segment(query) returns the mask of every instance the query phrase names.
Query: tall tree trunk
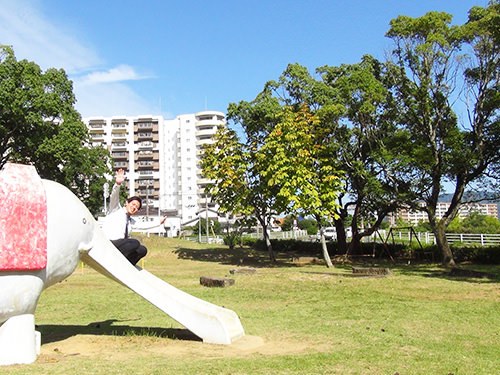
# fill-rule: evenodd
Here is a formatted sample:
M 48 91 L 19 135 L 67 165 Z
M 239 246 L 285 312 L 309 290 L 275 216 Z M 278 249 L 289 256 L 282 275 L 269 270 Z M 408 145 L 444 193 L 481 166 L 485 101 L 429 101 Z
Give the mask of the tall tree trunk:
M 351 255 L 360 255 L 360 245 L 359 247 L 361 240 L 362 237 L 358 234 L 360 233 L 353 233 L 352 236 L 348 249 L 346 253 L 346 258 Z
M 322 246 L 322 251 L 323 257 L 326 263 L 327 268 L 332 268 L 333 266 L 331 259 L 329 255 L 324 234 L 324 229 L 322 225 L 321 224 L 321 217 L 317 215 L 315 215 L 315 219 L 318 225 L 320 234 L 320 239 Z
M 436 239 L 436 243 L 441 252 L 442 258 L 442 265 L 446 267 L 457 267 L 449 244 L 446 237 L 446 229 L 453 219 L 457 216 L 460 205 L 466 186 L 466 181 L 463 175 L 457 176 L 455 191 L 454 193 L 448 209 L 443 216 L 439 219 L 435 217 L 436 210 L 439 194 L 439 182 L 438 180 L 434 183 L 432 200 L 426 202 L 427 204 L 427 211 L 431 227 Z
M 337 239 L 337 244 L 338 254 L 346 254 L 348 249 L 344 223 L 343 218 L 340 218 L 333 221 L 336 229 Z
M 326 263 L 327 268 L 333 268 L 333 265 L 331 259 L 329 255 L 325 238 L 323 233 L 323 229 L 321 227 L 321 237 L 322 251 L 323 257 Z
M 441 223 L 438 223 L 434 229 L 434 233 L 438 247 L 441 251 L 442 257 L 442 262 L 443 266 L 452 268 L 456 266 L 452 252 L 446 237 L 445 228 Z
M 262 227 L 263 231 L 263 238 L 265 242 L 270 258 L 271 262 L 276 262 L 276 255 L 273 249 L 270 239 L 268 231 L 268 227 L 264 220 L 261 220 L 259 217 L 259 221 Z

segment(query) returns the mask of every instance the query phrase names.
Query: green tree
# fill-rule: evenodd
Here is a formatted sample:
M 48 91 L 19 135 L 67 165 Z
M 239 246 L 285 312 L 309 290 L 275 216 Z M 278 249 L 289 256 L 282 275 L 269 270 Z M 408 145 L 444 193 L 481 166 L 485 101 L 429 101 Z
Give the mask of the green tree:
M 209 218 L 208 221 L 208 228 L 209 232 L 208 235 L 210 236 L 215 234 L 216 235 L 221 234 L 222 230 L 222 226 L 220 222 Z M 207 234 L 207 219 L 205 218 L 200 218 L 200 222 L 199 225 L 195 225 L 192 227 L 194 235 L 199 235 L 201 232 L 201 235 L 206 236 Z M 200 233 L 200 229 L 201 227 L 201 231 Z
M 293 215 L 287 215 L 284 220 L 281 226 L 281 229 L 284 231 L 291 231 L 293 228 L 296 217 Z
M 463 229 L 462 222 L 460 219 L 460 217 L 456 216 L 450 223 L 447 228 L 447 232 L 452 233 L 463 233 Z
M 498 113 L 500 100 L 499 87 L 500 47 L 499 26 L 500 22 L 499 1 L 494 1 L 486 8 L 475 7 L 470 10 L 468 22 L 462 26 L 451 26 L 452 16 L 446 13 L 430 12 L 419 18 L 401 16 L 391 21 L 391 27 L 387 34 L 395 43 L 393 54 L 397 68 L 392 71 L 401 113 L 401 123 L 411 134 L 409 146 L 405 148 L 414 172 L 410 178 L 418 184 L 413 185 L 415 194 L 424 202 L 427 215 L 438 246 L 441 250 L 443 264 L 452 267 L 456 266 L 453 255 L 445 235 L 445 230 L 458 213 L 466 188 L 491 176 L 498 176 L 500 140 L 500 129 Z M 451 182 L 454 186 L 453 196 L 448 211 L 441 217 L 436 217 L 437 204 L 445 182 Z M 451 105 L 460 96 L 469 106 L 468 116 L 458 118 Z M 461 93 L 457 92 L 461 76 L 465 81 L 465 90 Z
M 395 127 L 395 111 L 390 91 L 386 87 L 387 83 L 383 65 L 370 56 L 365 56 L 360 64 L 318 68 L 321 80 L 314 79 L 305 68 L 297 64 L 290 64 L 277 81 L 269 81 L 265 86 L 263 93 L 271 91 L 282 107 L 282 112 L 273 117 L 279 118 L 264 144 L 265 158 L 272 161 L 269 166 L 270 183 L 280 187 L 279 194 L 290 203 L 289 210 L 314 216 L 322 233 L 323 223 L 334 221 L 337 228 L 340 251 L 347 252 L 345 225 L 349 222 L 355 233 L 348 252 L 355 253 L 363 236 L 368 236 L 378 228 L 385 216 L 410 198 L 406 175 L 400 171 L 407 169 L 406 160 L 402 159 L 399 151 L 406 136 Z M 330 266 L 324 238 L 321 234 L 325 259 Z M 351 210 L 355 214 L 349 217 Z
M 432 229 L 431 228 L 428 222 L 429 221 L 426 221 L 420 220 L 417 225 L 414 226 L 415 231 L 418 232 L 431 232 Z
M 318 226 L 316 220 L 306 218 L 298 221 L 298 227 L 303 230 L 306 230 L 309 235 L 314 235 L 316 234 L 318 230 Z
M 497 218 L 487 215 L 483 215 L 477 212 L 471 212 L 470 215 L 465 218 L 461 221 L 462 233 L 479 233 L 496 234 L 500 233 L 500 222 Z
M 401 151 L 406 145 L 407 133 L 397 129 L 397 109 L 390 90 L 391 85 L 387 78 L 389 67 L 367 54 L 359 64 L 342 65 L 337 67 L 325 66 L 318 69 L 324 83 L 330 87 L 337 102 L 344 108 L 337 131 L 333 134 L 335 142 L 340 145 L 337 155 L 339 169 L 344 171 L 345 194 L 339 196 L 339 210 L 334 221 L 337 232 L 337 241 L 341 250 L 352 255 L 358 252 L 361 239 L 374 233 L 380 226 L 385 217 L 402 205 L 411 202 L 413 197 L 409 188 L 410 183 L 407 178 L 408 162 Z M 346 244 L 345 226 L 350 212 L 352 215 L 350 223 L 352 231 L 352 237 L 348 250 Z
M 43 73 L 37 64 L 24 60 L 18 61 L 10 47 L 0 45 L 0 168 L 7 162 L 25 163 L 34 165 L 41 177 L 59 182 L 72 190 L 87 206 L 92 212 L 97 212 L 102 205 L 102 186 L 105 180 L 104 175 L 110 172 L 110 155 L 104 148 L 91 148 L 87 128 L 74 108 L 75 98 L 72 89 L 72 83 L 67 77 L 64 71 L 51 68 Z
M 235 131 L 227 127 L 219 129 L 214 138 L 214 143 L 206 147 L 202 161 L 202 173 L 204 177 L 214 181 L 206 187 L 207 191 L 217 203 L 221 211 L 239 216 L 254 216 L 263 229 L 263 235 L 271 260 L 275 262 L 276 258 L 269 236 L 268 229 L 274 216 L 284 210 L 284 203 L 277 195 L 276 189 L 269 186 L 268 180 L 263 172 L 266 167 L 266 161 L 261 158 L 259 151 L 263 140 L 268 131 L 266 128 L 267 122 L 260 116 L 269 112 L 262 109 L 273 105 L 264 97 L 260 97 L 252 103 L 242 102 L 238 104 L 230 103 L 228 118 L 240 124 L 244 130 L 245 140 L 241 141 Z
M 335 214 L 337 208 L 336 199 L 342 188 L 341 180 L 337 171 L 333 169 L 332 155 L 326 152 L 327 148 L 324 144 L 324 129 L 319 128 L 320 123 L 315 117 L 311 115 L 307 106 L 303 106 L 296 113 L 285 107 L 281 120 L 270 134 L 262 148 L 263 156 L 269 161 L 266 173 L 269 178 L 269 184 L 278 187 L 278 196 L 283 198 L 288 204 L 288 209 L 294 212 L 311 215 L 320 223 L 324 218 Z M 323 256 L 328 267 L 333 266 L 327 250 L 326 243 L 322 234 Z M 320 234 L 322 230 L 320 226 Z
M 277 99 L 282 107 L 280 114 L 276 116 L 279 120 L 265 147 L 268 152 L 268 157 L 273 160 L 268 171 L 274 185 L 279 187 L 279 193 L 288 203 L 288 211 L 313 216 L 320 231 L 323 255 L 328 267 L 332 266 L 323 233 L 323 224 L 331 220 L 337 213 L 338 206 L 336 200 L 342 193 L 342 183 L 339 177 L 343 172 L 337 168 L 335 155 L 340 146 L 331 135 L 337 128 L 337 120 L 343 109 L 335 100 L 332 90 L 326 85 L 312 77 L 306 68 L 298 64 L 290 64 L 277 81 L 268 81 L 263 91 Z

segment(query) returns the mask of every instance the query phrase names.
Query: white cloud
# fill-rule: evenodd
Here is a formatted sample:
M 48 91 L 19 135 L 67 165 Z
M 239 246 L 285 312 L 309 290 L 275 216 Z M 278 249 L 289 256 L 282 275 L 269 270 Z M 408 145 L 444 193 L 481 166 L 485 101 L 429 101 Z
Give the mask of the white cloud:
M 86 75 L 82 77 L 77 79 L 82 84 L 92 84 L 105 83 L 125 81 L 132 80 L 138 80 L 145 79 L 153 77 L 139 75 L 133 68 L 127 65 L 120 65 L 115 68 L 112 68 L 107 71 L 101 72 L 93 72 Z
M 152 77 L 139 74 L 135 69 L 125 63 L 107 70 L 101 68 L 107 64 L 100 57 L 94 46 L 90 43 L 85 44 L 85 38 L 82 31 L 44 14 L 39 10 L 40 0 L 0 0 L 0 44 L 9 45 L 13 47 L 17 59 L 27 59 L 36 63 L 44 70 L 51 67 L 64 69 L 73 81 L 74 90 L 77 100 L 75 107 L 81 113 L 83 117 L 96 116 L 155 114 L 159 112 L 158 106 L 154 103 L 150 103 L 136 93 L 125 81 L 146 79 Z M 95 71 L 96 67 L 100 67 L 100 71 Z
M 83 71 L 102 63 L 96 52 L 90 47 L 84 45 L 81 41 L 74 37 L 76 30 L 68 30 L 63 24 L 53 25 L 48 18 L 39 12 L 34 6 L 35 2 L 19 1 L 2 1 L 0 5 L 0 43 L 12 46 L 18 59 L 26 59 L 34 61 L 44 70 L 50 67 L 63 68 L 69 74 Z
M 147 114 L 155 114 L 160 110 L 141 97 L 123 81 L 140 80 L 151 77 L 139 75 L 132 67 L 125 65 L 120 65 L 106 71 L 92 72 L 80 77 L 72 77 L 75 96 L 77 97 L 76 109 L 81 113 L 83 117 L 98 116 L 130 115 Z
M 122 115 L 131 116 L 143 114 L 158 114 L 160 110 L 149 102 L 142 98 L 128 86 L 122 83 L 96 83 L 91 85 L 87 84 L 78 84 L 78 82 L 74 82 L 74 91 L 77 98 L 76 108 L 83 117 L 98 116 L 118 116 Z

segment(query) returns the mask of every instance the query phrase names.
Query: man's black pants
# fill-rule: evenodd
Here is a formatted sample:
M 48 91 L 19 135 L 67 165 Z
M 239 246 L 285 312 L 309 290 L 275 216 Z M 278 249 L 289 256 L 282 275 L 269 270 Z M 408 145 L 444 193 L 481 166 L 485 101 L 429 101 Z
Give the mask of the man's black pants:
M 134 265 L 142 258 L 147 254 L 147 250 L 145 246 L 141 245 L 141 244 L 138 240 L 129 238 L 125 238 L 123 239 L 113 240 L 111 241 L 118 250 Z

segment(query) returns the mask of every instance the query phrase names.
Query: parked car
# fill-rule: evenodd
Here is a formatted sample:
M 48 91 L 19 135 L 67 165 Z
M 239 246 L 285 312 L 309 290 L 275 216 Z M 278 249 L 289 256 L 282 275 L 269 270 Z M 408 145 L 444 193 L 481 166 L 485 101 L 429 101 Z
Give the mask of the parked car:
M 324 228 L 323 229 L 323 233 L 326 241 L 336 241 L 337 239 L 337 235 L 336 228 L 334 227 L 326 227 Z M 346 234 L 346 238 L 348 238 L 352 237 L 352 231 L 350 227 L 346 227 L 345 230 Z M 318 230 L 317 237 L 318 242 L 320 239 L 320 233 Z
M 336 240 L 337 236 L 336 230 L 335 227 L 326 227 L 324 228 L 323 229 L 323 233 L 326 241 L 332 241 Z M 318 240 L 320 240 L 320 233 L 318 230 L 317 238 L 318 236 Z

